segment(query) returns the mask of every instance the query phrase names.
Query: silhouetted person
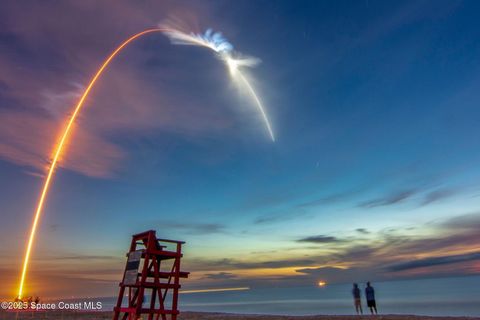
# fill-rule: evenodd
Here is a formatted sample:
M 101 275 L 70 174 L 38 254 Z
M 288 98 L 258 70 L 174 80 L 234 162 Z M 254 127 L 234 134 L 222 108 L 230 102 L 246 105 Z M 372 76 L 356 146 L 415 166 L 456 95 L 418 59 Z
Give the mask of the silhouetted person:
M 378 313 L 377 310 L 375 296 L 374 288 L 371 286 L 370 282 L 367 282 L 367 286 L 365 290 L 365 294 L 367 302 L 367 305 L 373 315 Z
M 40 299 L 37 295 L 34 301 L 36 303 L 34 304 L 39 304 L 40 300 Z
M 363 314 L 363 312 L 361 304 L 361 292 L 357 284 L 355 282 L 353 285 L 352 293 L 354 300 L 354 304 L 357 314 Z

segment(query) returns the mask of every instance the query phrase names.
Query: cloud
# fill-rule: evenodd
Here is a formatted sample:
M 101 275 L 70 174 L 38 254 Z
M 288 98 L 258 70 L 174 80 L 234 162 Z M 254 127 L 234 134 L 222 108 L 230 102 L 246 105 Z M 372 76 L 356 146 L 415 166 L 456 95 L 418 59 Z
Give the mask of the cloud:
M 192 259 L 188 263 L 192 270 L 205 270 L 231 273 L 235 270 L 297 268 L 298 275 L 275 276 L 275 281 L 286 283 L 311 283 L 319 279 L 324 279 L 329 282 L 348 282 L 359 279 L 368 280 L 382 280 L 423 277 L 468 275 L 475 272 L 473 264 L 480 259 L 480 254 L 476 250 L 480 244 L 478 229 L 480 225 L 480 213 L 470 213 L 446 220 L 426 223 L 424 227 L 429 227 L 429 233 L 425 233 L 422 226 L 387 229 L 375 232 L 360 228 L 352 235 L 341 237 L 322 235 L 309 236 L 294 241 L 298 243 L 310 243 L 322 245 L 308 248 L 308 256 L 294 255 L 295 250 L 287 252 L 294 254 L 290 259 L 280 258 L 265 260 L 258 260 L 256 252 L 244 260 L 232 259 Z M 264 282 L 272 281 L 272 277 L 265 277 Z M 429 256 L 418 261 L 417 256 Z M 365 233 L 370 236 L 364 238 Z
M 318 275 L 316 274 L 321 274 L 333 271 L 334 272 L 341 272 L 345 270 L 346 269 L 341 268 L 327 267 L 321 267 L 319 268 L 307 268 L 299 269 L 295 270 L 296 272 L 306 274 L 313 274 Z
M 330 194 L 330 195 L 322 197 L 318 199 L 306 202 L 303 203 L 298 206 L 301 207 L 307 207 L 328 204 L 342 202 L 348 200 L 362 192 L 365 191 L 365 188 L 356 188 L 358 189 L 354 189 L 342 192 Z
M 119 258 L 118 256 L 104 255 L 85 255 L 81 254 L 75 255 L 76 254 L 73 254 L 69 255 L 56 255 L 52 257 L 47 257 L 37 258 L 36 260 L 44 259 L 51 260 L 83 260 L 81 261 L 90 260 L 123 260 L 123 258 Z
M 480 240 L 478 236 L 478 229 L 480 226 L 480 213 L 469 213 L 438 222 L 430 223 L 429 227 L 434 229 L 434 233 L 427 236 L 407 236 L 403 235 L 397 236 L 396 235 L 386 236 L 386 243 L 393 248 L 398 255 L 412 253 L 428 253 L 430 256 L 436 252 L 451 252 L 456 254 L 460 251 L 470 251 L 480 245 Z
M 411 261 L 397 264 L 388 267 L 388 270 L 395 272 L 427 267 L 437 266 L 442 265 L 446 265 L 463 262 L 476 261 L 480 260 L 480 252 L 476 252 L 474 253 L 464 254 L 433 257 Z
M 349 265 L 355 264 L 362 265 L 368 264 L 374 262 L 378 255 L 379 247 L 374 244 L 357 244 L 358 242 L 354 239 L 349 246 L 331 256 L 336 262 L 340 262 Z
M 439 224 L 441 227 L 452 230 L 457 232 L 462 231 L 470 231 L 472 232 L 476 230 L 480 229 L 480 212 L 474 212 L 472 213 L 466 214 L 454 217 L 451 218 Z
M 373 208 L 377 207 L 384 206 L 394 205 L 402 202 L 410 198 L 417 193 L 416 189 L 410 189 L 408 190 L 404 190 L 395 192 L 387 195 L 383 197 L 363 202 L 359 204 L 359 207 L 368 208 Z
M 415 227 L 391 228 L 375 232 L 360 228 L 343 237 L 338 236 L 320 235 L 302 238 L 315 245 L 307 248 L 298 246 L 303 242 L 294 241 L 292 248 L 283 248 L 283 252 L 288 252 L 287 258 L 281 255 L 280 250 L 268 253 L 269 258 L 265 258 L 265 252 L 253 252 L 241 258 L 212 259 L 204 258 L 187 258 L 184 265 L 189 270 L 202 275 L 194 285 L 201 283 L 205 286 L 210 280 L 223 285 L 246 285 L 252 287 L 259 287 L 301 285 L 310 285 L 320 280 L 330 283 L 339 283 L 365 281 L 379 281 L 397 279 L 411 279 L 429 277 L 464 276 L 478 273 L 478 260 L 480 260 L 478 229 L 480 225 L 480 213 L 470 213 L 446 220 L 429 222 Z M 420 256 L 429 258 L 416 259 Z M 266 274 L 264 269 L 270 269 Z M 257 273 L 258 268 L 263 271 Z M 429 232 L 424 232 L 427 227 Z M 368 238 L 364 235 L 368 232 Z
M 341 270 L 334 270 L 334 275 L 330 273 L 331 269 L 315 268 L 301 268 L 299 272 L 328 279 L 327 275 L 332 279 L 350 281 L 353 276 L 363 279 L 384 279 L 413 278 L 427 275 L 431 277 L 440 276 L 466 275 L 476 273 L 474 263 L 480 259 L 480 252 L 476 251 L 480 243 L 478 235 L 478 228 L 480 228 L 480 213 L 470 213 L 446 220 L 427 223 L 426 225 L 431 231 L 426 235 L 422 232 L 423 228 L 419 225 L 415 228 L 407 227 L 403 229 L 389 229 L 378 232 L 370 232 L 368 238 L 351 236 L 342 238 L 321 235 L 317 237 L 305 237 L 313 241 L 317 240 L 324 245 L 316 251 L 312 247 L 310 258 L 318 265 L 332 265 L 343 266 Z M 418 256 L 428 256 L 428 258 L 417 259 Z M 363 235 L 366 230 L 360 229 L 359 233 Z M 353 269 L 352 273 L 341 271 Z M 404 233 L 408 230 L 408 236 Z
M 421 195 L 420 206 L 424 206 L 441 200 L 455 195 L 458 191 L 451 188 L 442 188 L 430 191 L 428 190 L 433 186 L 424 186 L 422 187 L 410 188 L 389 193 L 382 197 L 377 198 L 359 203 L 358 206 L 364 208 L 372 208 L 384 206 L 395 205 L 403 202 L 410 199 L 416 195 Z
M 218 259 L 214 260 L 200 259 L 190 259 L 189 264 L 194 268 L 198 270 L 214 270 L 249 269 L 258 269 L 269 268 L 274 269 L 305 266 L 316 265 L 319 261 L 315 259 L 297 259 L 299 258 L 291 259 L 281 259 L 262 261 L 242 261 L 235 259 Z
M 60 127 L 57 120 L 47 117 L 34 115 L 22 112 L 0 112 L 0 157 L 12 162 L 35 169 L 37 173 L 44 173 L 50 160 L 47 151 L 56 139 L 55 128 Z M 125 153 L 118 147 L 99 135 L 93 134 L 85 128 L 76 125 L 74 129 L 75 141 L 75 148 L 70 145 L 66 146 L 68 156 L 60 157 L 60 167 L 66 167 L 89 176 L 104 177 L 111 176 L 118 167 L 119 162 L 125 158 Z
M 254 224 L 268 224 L 287 221 L 294 219 L 297 219 L 301 217 L 306 218 L 304 217 L 308 214 L 305 210 L 299 209 L 292 209 L 290 210 L 284 211 L 280 211 L 261 216 L 257 218 L 254 220 Z
M 368 229 L 363 228 L 358 228 L 354 231 L 356 231 L 361 234 L 366 234 L 364 235 L 369 234 L 371 233 L 367 230 Z
M 426 194 L 421 204 L 422 205 L 426 205 L 452 196 L 456 193 L 454 190 L 450 189 L 439 189 L 433 191 Z
M 205 274 L 205 278 L 207 279 L 218 280 L 228 280 L 236 278 L 236 275 L 232 273 L 226 272 L 219 272 L 217 273 L 211 273 Z
M 316 235 L 318 236 L 311 236 L 303 238 L 296 240 L 298 242 L 319 243 L 337 243 L 342 241 L 342 240 L 332 236 L 320 235 Z
M 312 282 L 320 280 L 327 281 L 327 283 L 332 283 L 357 282 L 361 280 L 367 280 L 369 276 L 368 273 L 370 273 L 370 277 L 373 270 L 368 271 L 364 269 L 358 268 L 345 268 L 323 267 L 318 268 L 307 268 L 295 270 L 307 279 L 305 282 L 313 283 Z
M 274 260 L 258 262 L 231 262 L 231 265 L 235 267 L 240 269 L 263 268 L 281 268 L 297 266 L 304 265 L 311 265 L 317 262 L 313 259 L 280 259 L 278 260 Z
M 254 224 L 266 224 L 284 221 L 289 219 L 290 217 L 291 219 L 291 215 L 287 215 L 283 213 L 275 213 L 277 214 L 272 214 L 264 215 L 255 219 L 254 222 Z

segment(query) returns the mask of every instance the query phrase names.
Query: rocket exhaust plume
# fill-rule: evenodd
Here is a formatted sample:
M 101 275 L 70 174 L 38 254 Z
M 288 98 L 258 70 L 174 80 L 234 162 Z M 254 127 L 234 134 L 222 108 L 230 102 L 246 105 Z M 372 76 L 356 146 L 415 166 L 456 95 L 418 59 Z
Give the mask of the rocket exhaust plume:
M 239 79 L 246 87 L 250 93 L 258 107 L 266 124 L 267 128 L 272 139 L 274 142 L 274 136 L 269 122 L 263 107 L 253 88 L 248 81 L 240 71 L 238 67 L 247 66 L 251 66 L 255 64 L 255 59 L 234 59 L 231 55 L 233 48 L 230 44 L 223 39 L 219 33 L 214 33 L 207 31 L 204 36 L 189 35 L 165 26 L 158 26 L 160 27 L 145 30 L 134 35 L 127 39 L 116 48 L 104 61 L 93 76 L 82 95 L 75 106 L 57 145 L 53 148 L 53 155 L 41 191 L 35 212 L 31 228 L 23 263 L 18 292 L 19 300 L 23 297 L 24 286 L 33 245 L 40 217 L 42 213 L 49 191 L 55 171 L 65 146 L 70 137 L 73 125 L 84 104 L 85 101 L 98 79 L 107 68 L 112 60 L 128 45 L 135 40 L 145 35 L 158 32 L 165 33 L 175 43 L 179 43 L 190 44 L 207 47 L 218 53 L 222 59 L 228 66 L 233 77 Z
M 243 57 L 238 53 L 233 50 L 233 45 L 226 40 L 220 32 L 214 32 L 209 28 L 204 34 L 186 33 L 165 24 L 166 25 L 159 25 L 169 30 L 164 32 L 170 39 L 173 44 L 184 45 L 191 45 L 205 47 L 213 50 L 229 69 L 232 79 L 237 83 L 243 86 L 251 97 L 262 117 L 268 132 L 272 141 L 275 141 L 275 137 L 271 125 L 264 107 L 258 95 L 248 79 L 241 71 L 241 67 L 252 67 L 258 64 L 261 60 L 251 57 Z
M 136 39 L 146 34 L 154 32 L 161 32 L 165 29 L 155 28 L 143 31 L 132 36 L 126 40 L 111 53 L 96 72 L 77 103 L 69 120 L 61 136 L 59 143 L 54 148 L 53 158 L 52 158 L 37 205 L 24 258 L 20 282 L 18 292 L 18 298 L 21 299 L 23 294 L 24 285 L 29 263 L 32 248 L 35 237 L 38 224 L 51 183 L 56 168 L 64 147 L 70 135 L 74 123 L 83 106 L 86 99 L 97 80 L 113 59 L 123 48 Z

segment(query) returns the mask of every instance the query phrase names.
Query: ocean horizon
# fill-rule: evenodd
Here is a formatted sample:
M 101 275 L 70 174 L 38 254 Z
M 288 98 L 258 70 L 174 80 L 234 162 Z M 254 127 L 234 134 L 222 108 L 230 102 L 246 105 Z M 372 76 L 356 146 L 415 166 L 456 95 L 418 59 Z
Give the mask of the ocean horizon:
M 180 311 L 237 313 L 246 314 L 297 315 L 350 315 L 355 314 L 351 292 L 351 284 L 334 284 L 320 287 L 253 288 L 241 291 L 185 293 L 180 295 Z M 373 282 L 376 293 L 376 297 L 379 314 L 400 314 L 434 316 L 480 316 L 480 276 L 463 277 Z M 103 304 L 102 311 L 112 310 L 116 301 L 116 297 L 100 298 Z M 364 283 L 359 283 L 362 290 L 362 303 L 364 314 L 369 314 L 364 297 Z

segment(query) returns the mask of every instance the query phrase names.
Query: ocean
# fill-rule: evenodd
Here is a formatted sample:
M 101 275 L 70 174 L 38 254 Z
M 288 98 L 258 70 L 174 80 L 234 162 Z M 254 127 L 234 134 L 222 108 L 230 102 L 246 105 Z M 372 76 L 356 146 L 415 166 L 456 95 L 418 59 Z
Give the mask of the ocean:
M 189 311 L 222 312 L 237 313 L 291 315 L 311 315 L 315 314 L 332 315 L 346 315 L 355 313 L 351 291 L 351 284 L 335 284 L 322 287 L 254 288 L 244 291 L 215 292 L 180 294 L 180 311 Z M 377 282 L 372 283 L 375 289 L 378 311 L 382 314 L 407 314 L 441 316 L 480 316 L 480 276 L 467 277 Z M 104 311 L 113 308 L 114 299 L 111 298 L 104 302 Z M 364 284 L 360 284 L 362 291 L 362 298 L 364 313 L 368 314 L 363 292 Z

